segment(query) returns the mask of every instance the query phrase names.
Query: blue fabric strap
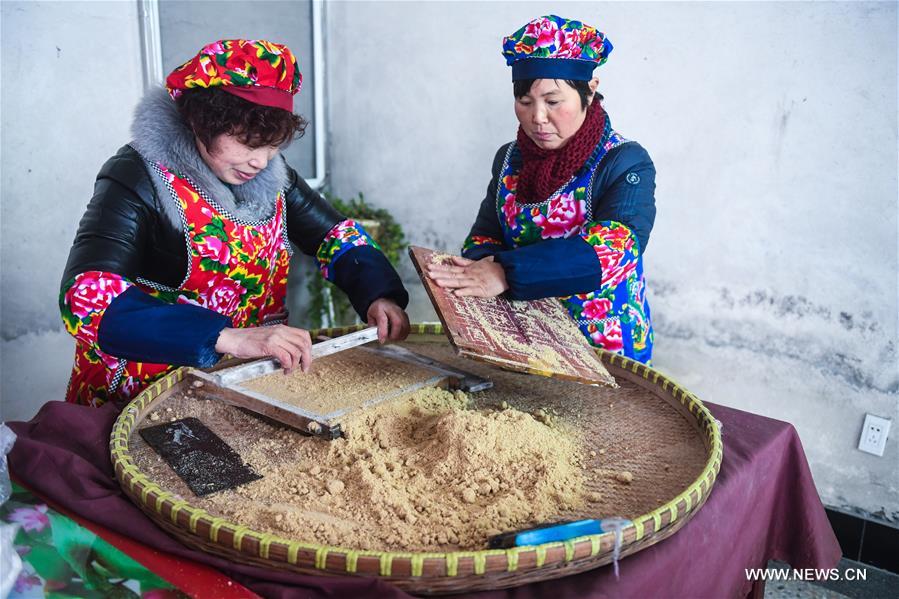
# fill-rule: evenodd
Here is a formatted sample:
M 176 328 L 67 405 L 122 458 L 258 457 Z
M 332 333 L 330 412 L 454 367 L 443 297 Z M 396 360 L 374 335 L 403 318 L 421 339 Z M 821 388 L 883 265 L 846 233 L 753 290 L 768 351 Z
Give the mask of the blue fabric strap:
M 590 81 L 597 63 L 589 60 L 546 58 L 531 58 L 515 61 L 512 66 L 512 81 L 531 79 L 556 79 Z
M 212 310 L 189 304 L 170 304 L 148 294 L 136 287 L 131 287 L 112 301 L 106 310 L 98 330 L 98 343 L 101 351 L 117 358 L 141 362 L 182 366 L 211 367 L 222 357 L 214 350 L 219 333 L 226 327 L 231 326 L 231 319 Z

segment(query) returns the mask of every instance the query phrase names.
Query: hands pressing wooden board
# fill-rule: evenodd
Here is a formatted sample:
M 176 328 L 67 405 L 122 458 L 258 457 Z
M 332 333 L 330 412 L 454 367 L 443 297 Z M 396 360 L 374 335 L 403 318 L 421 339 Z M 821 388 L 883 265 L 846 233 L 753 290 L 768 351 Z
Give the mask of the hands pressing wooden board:
M 500 296 L 491 298 L 459 297 L 436 285 L 427 274 L 427 266 L 436 262 L 445 263 L 453 256 L 414 246 L 408 252 L 450 340 L 460 355 L 500 366 L 507 369 L 577 381 L 582 383 L 617 387 L 616 383 L 560 302 L 553 297 L 525 302 L 509 300 Z

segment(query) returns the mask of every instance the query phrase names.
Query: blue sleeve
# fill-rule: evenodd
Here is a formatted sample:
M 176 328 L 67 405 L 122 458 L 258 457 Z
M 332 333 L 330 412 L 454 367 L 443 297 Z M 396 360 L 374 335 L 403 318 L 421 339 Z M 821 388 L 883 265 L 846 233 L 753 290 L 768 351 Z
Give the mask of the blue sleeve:
M 182 366 L 211 367 L 222 357 L 214 349 L 219 333 L 226 327 L 231 326 L 230 318 L 203 307 L 187 304 L 169 304 L 144 292 L 136 287 L 131 287 L 111 302 L 104 315 L 98 331 L 98 345 L 103 352 L 115 357 L 142 362 Z
M 608 165 L 595 181 L 593 189 L 593 214 L 592 218 L 593 222 L 614 221 L 626 225 L 637 238 L 641 253 L 645 252 L 655 220 L 656 210 L 654 194 L 656 171 L 653 163 L 647 151 L 637 143 L 631 142 L 617 148 L 610 153 Z
M 529 300 L 547 297 L 558 297 L 590 292 L 599 288 L 601 281 L 601 270 L 595 250 L 581 236 L 577 235 L 566 239 L 552 239 L 496 254 L 495 260 L 503 266 L 509 288 L 508 295 L 515 300 Z
M 384 254 L 371 245 L 360 245 L 348 249 L 333 262 L 332 280 L 348 297 L 355 310 L 365 322 L 369 306 L 376 300 L 382 298 L 391 299 L 404 309 L 408 304 L 409 296 L 399 276 Z

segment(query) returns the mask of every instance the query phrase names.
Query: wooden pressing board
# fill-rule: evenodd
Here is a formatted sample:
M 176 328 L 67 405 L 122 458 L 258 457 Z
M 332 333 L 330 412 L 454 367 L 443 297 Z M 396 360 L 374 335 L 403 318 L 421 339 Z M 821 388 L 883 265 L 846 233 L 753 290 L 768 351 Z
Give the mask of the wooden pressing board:
M 451 343 L 460 355 L 513 370 L 571 380 L 588 384 L 618 386 L 560 302 L 554 298 L 548 298 L 523 302 L 509 300 L 500 296 L 492 298 L 459 297 L 436 285 L 427 275 L 426 267 L 436 261 L 448 262 L 452 256 L 421 247 L 411 246 L 409 253 Z

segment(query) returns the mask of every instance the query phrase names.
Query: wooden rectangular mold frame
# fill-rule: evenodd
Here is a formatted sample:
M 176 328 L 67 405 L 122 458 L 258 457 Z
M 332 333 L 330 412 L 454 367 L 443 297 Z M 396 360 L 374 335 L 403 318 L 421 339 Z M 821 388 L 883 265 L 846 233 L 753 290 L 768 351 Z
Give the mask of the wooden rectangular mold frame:
M 496 365 L 502 368 L 570 380 L 586 384 L 617 387 L 616 383 L 569 315 L 567 310 L 555 297 L 524 302 L 512 301 L 500 296 L 489 298 L 459 297 L 436 285 L 426 272 L 427 266 L 437 260 L 445 260 L 450 257 L 425 248 L 411 246 L 408 252 L 445 330 L 449 341 L 462 356 Z
M 278 371 L 282 368 L 279 362 L 273 358 L 263 358 L 243 362 L 215 370 L 213 375 L 221 387 L 233 387 L 238 383 Z M 373 326 L 355 332 L 328 339 L 312 345 L 311 351 L 312 359 L 321 358 L 350 348 L 359 347 L 378 338 L 378 328 Z
M 493 384 L 470 374 L 437 364 L 429 364 L 416 355 L 410 357 L 402 353 L 383 352 L 379 349 L 361 347 L 357 349 L 411 364 L 432 372 L 432 377 L 369 399 L 357 405 L 349 406 L 324 414 L 314 412 L 244 387 L 239 384 L 272 373 L 271 360 L 255 360 L 209 373 L 197 370 L 189 370 L 187 376 L 190 387 L 198 397 L 206 399 L 217 399 L 308 434 L 336 440 L 343 432 L 339 421 L 351 413 L 365 409 L 426 387 L 461 388 L 477 386 L 483 389 Z
M 329 439 L 335 439 L 341 436 L 342 432 L 338 423 L 330 422 L 326 416 L 307 411 L 287 403 L 237 386 L 221 386 L 219 377 L 197 370 L 190 370 L 185 376 L 197 396 L 203 399 L 223 401 L 233 406 L 245 409 L 303 432 Z

